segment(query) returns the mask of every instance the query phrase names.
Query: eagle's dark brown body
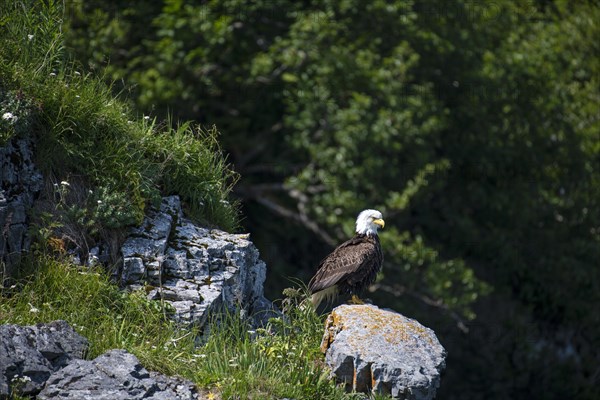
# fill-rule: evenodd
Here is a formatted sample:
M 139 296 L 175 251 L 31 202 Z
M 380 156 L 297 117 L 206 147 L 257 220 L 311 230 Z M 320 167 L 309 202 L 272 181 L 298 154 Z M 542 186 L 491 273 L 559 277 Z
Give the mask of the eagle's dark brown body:
M 341 244 L 319 264 L 319 269 L 309 283 L 309 289 L 313 296 L 313 304 L 318 305 L 324 296 L 318 296 L 319 293 L 324 293 L 326 297 L 339 293 L 356 295 L 373 283 L 383 263 L 383 256 L 378 236 L 357 233 L 353 238 Z M 330 293 L 325 293 L 328 289 Z

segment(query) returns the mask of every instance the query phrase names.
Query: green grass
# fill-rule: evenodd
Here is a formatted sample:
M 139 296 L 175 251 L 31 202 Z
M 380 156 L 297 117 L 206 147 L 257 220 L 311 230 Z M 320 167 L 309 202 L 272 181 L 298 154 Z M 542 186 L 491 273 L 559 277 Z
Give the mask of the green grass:
M 177 125 L 172 123 L 155 124 L 155 119 L 148 116 L 136 116 L 123 101 L 117 99 L 102 78 L 83 73 L 79 67 L 67 59 L 62 44 L 62 2 L 21 1 L 0 3 L 0 116 L 10 113 L 15 119 L 0 119 L 0 145 L 15 136 L 33 134 L 37 141 L 36 164 L 42 171 L 47 181 L 55 182 L 76 180 L 84 191 L 93 190 L 99 193 L 110 193 L 113 199 L 119 199 L 115 208 L 122 209 L 122 215 L 97 222 L 111 228 L 139 223 L 148 204 L 157 202 L 161 195 L 180 194 L 190 216 L 202 223 L 234 231 L 238 226 L 237 205 L 226 201 L 237 177 L 224 158 L 217 141 L 216 128 L 204 129 L 185 123 Z
M 40 257 L 31 267 L 35 272 L 33 276 L 19 282 L 12 287 L 3 289 L 3 295 L 0 299 L 0 322 L 27 325 L 59 319 L 67 320 L 80 334 L 90 339 L 89 358 L 93 358 L 111 348 L 126 348 L 145 360 L 154 360 L 161 363 L 166 370 L 170 369 L 172 357 L 164 355 L 164 348 L 177 333 L 172 324 L 165 318 L 158 302 L 148 302 L 141 293 L 127 293 L 119 290 L 117 286 L 111 284 L 103 271 L 76 267 L 50 258 Z
M 0 324 L 28 325 L 60 319 L 65 320 L 91 342 L 87 358 L 91 359 L 110 349 L 123 348 L 136 355 L 146 368 L 170 375 L 177 375 L 190 379 L 206 392 L 223 399 L 274 399 L 287 397 L 297 399 L 353 399 L 359 395 L 347 394 L 332 382 L 323 368 L 323 356 L 318 349 L 323 332 L 323 320 L 310 309 L 302 310 L 294 305 L 287 307 L 286 320 L 274 319 L 268 328 L 251 331 L 243 321 L 232 315 L 226 315 L 211 324 L 209 338 L 205 344 L 197 346 L 198 332 L 194 329 L 180 328 L 166 318 L 160 302 L 148 301 L 141 292 L 125 293 L 112 284 L 103 272 L 80 268 L 50 258 L 40 257 L 32 267 L 35 273 L 12 288 L 3 289 L 0 299 Z

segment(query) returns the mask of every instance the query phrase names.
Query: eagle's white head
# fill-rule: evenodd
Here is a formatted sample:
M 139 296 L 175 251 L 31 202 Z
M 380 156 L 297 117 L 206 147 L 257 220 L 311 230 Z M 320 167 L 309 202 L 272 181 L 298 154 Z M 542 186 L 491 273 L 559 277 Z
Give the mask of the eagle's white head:
M 361 212 L 358 216 L 356 222 L 356 233 L 360 234 L 373 235 L 377 235 L 377 231 L 379 227 L 383 228 L 385 224 L 384 220 L 382 218 L 382 213 L 376 210 L 368 209 Z

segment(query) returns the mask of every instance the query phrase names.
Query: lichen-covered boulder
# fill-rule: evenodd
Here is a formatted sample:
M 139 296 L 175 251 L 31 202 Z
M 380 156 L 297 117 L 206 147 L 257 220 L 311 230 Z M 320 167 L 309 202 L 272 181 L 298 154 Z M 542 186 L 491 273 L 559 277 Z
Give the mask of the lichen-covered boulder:
M 390 310 L 381 309 L 373 305 L 343 305 L 334 309 L 327 319 L 321 349 L 326 355 L 325 361 L 338 381 L 345 383 L 348 390 L 386 394 L 398 399 L 425 400 L 433 399 L 440 382 L 440 374 L 445 367 L 446 352 L 431 329 L 425 327 L 416 321 Z
M 170 304 L 175 311 L 174 318 L 177 322 L 203 326 L 211 312 L 223 309 L 236 310 L 260 324 L 264 316 L 277 315 L 263 295 L 263 285 L 266 275 L 266 264 L 260 260 L 258 251 L 247 235 L 238 235 L 198 226 L 184 217 L 178 196 L 164 197 L 159 210 L 149 212 L 140 227 L 132 229 L 121 250 L 123 257 L 123 268 L 119 278 L 124 285 L 132 289 L 144 287 L 150 299 L 159 299 Z

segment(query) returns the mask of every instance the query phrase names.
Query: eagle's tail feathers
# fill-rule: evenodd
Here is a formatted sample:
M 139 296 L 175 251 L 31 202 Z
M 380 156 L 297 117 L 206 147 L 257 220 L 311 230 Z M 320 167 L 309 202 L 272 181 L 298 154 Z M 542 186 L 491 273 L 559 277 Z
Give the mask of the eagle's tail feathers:
M 335 285 L 330 287 L 312 294 L 311 299 L 314 308 L 316 309 L 323 300 L 328 301 L 332 301 L 334 297 L 338 295 L 338 289 L 337 285 Z

